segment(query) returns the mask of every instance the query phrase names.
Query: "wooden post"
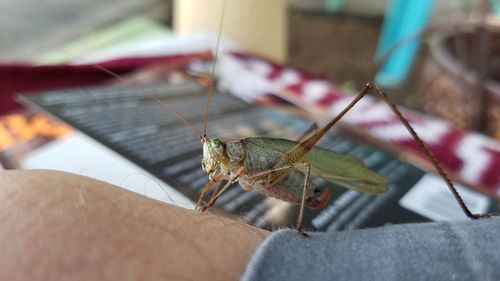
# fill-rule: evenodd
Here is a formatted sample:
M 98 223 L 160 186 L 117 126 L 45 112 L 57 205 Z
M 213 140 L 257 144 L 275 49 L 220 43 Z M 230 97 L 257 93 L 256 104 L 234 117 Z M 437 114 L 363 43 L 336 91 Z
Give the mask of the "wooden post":
M 287 18 L 286 5 L 287 1 L 283 0 L 243 0 L 226 0 L 226 8 L 224 21 L 222 29 L 222 36 L 231 39 L 245 49 L 283 63 L 287 58 L 288 40 L 287 31 Z M 174 5 L 174 19 L 173 17 L 174 28 L 177 34 L 184 35 L 200 32 L 210 32 L 217 33 L 221 17 L 222 11 L 223 0 L 175 0 Z

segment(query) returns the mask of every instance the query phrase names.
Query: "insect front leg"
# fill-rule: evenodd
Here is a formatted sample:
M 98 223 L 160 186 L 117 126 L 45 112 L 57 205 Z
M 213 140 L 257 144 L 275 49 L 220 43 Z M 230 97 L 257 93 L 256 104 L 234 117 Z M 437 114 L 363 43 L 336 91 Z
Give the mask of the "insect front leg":
M 220 191 L 216 194 L 214 193 L 208 203 L 201 208 L 201 212 L 205 212 L 206 211 L 214 205 L 216 201 L 222 193 L 226 191 L 233 183 L 234 185 L 234 181 L 228 181 Z
M 223 176 L 222 174 L 217 174 L 213 179 L 208 182 L 202 191 L 197 201 L 195 206 L 195 210 L 200 210 L 200 206 L 202 201 L 206 194 L 211 188 L 214 184 L 221 180 L 222 180 Z
M 230 179 L 228 181 L 219 191 L 219 187 L 212 195 L 211 198 L 207 204 L 201 208 L 201 212 L 205 212 L 206 211 L 213 206 L 218 198 L 232 185 L 237 181 L 243 170 L 241 167 L 236 174 Z

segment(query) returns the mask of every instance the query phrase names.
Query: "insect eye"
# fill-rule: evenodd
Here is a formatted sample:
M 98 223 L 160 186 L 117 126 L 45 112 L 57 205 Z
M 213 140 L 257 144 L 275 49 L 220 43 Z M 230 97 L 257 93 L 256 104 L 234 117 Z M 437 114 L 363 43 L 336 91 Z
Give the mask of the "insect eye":
M 214 139 L 211 141 L 213 146 L 216 148 L 220 146 L 221 145 L 221 141 L 218 139 Z

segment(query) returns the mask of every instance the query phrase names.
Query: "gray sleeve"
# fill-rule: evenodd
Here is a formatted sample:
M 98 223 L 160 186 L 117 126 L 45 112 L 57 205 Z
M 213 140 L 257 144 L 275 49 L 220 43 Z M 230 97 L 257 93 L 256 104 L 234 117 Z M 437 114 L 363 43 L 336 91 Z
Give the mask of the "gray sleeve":
M 371 229 L 335 232 L 331 233 L 310 233 L 310 239 L 304 239 L 294 230 L 281 230 L 271 234 L 258 249 L 246 269 L 241 281 L 266 280 L 284 280 L 288 281 L 311 280 L 500 280 L 500 218 L 471 221 L 394 225 Z

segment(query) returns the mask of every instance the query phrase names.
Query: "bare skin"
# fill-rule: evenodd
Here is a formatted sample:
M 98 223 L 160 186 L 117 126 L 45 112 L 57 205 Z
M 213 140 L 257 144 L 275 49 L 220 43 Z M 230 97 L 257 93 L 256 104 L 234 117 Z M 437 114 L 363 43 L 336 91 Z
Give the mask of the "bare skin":
M 199 213 L 165 204 L 93 179 L 65 173 L 49 171 L 9 171 L 0 173 L 0 280 L 238 280 L 255 249 L 268 236 L 267 232 L 230 219 Z

